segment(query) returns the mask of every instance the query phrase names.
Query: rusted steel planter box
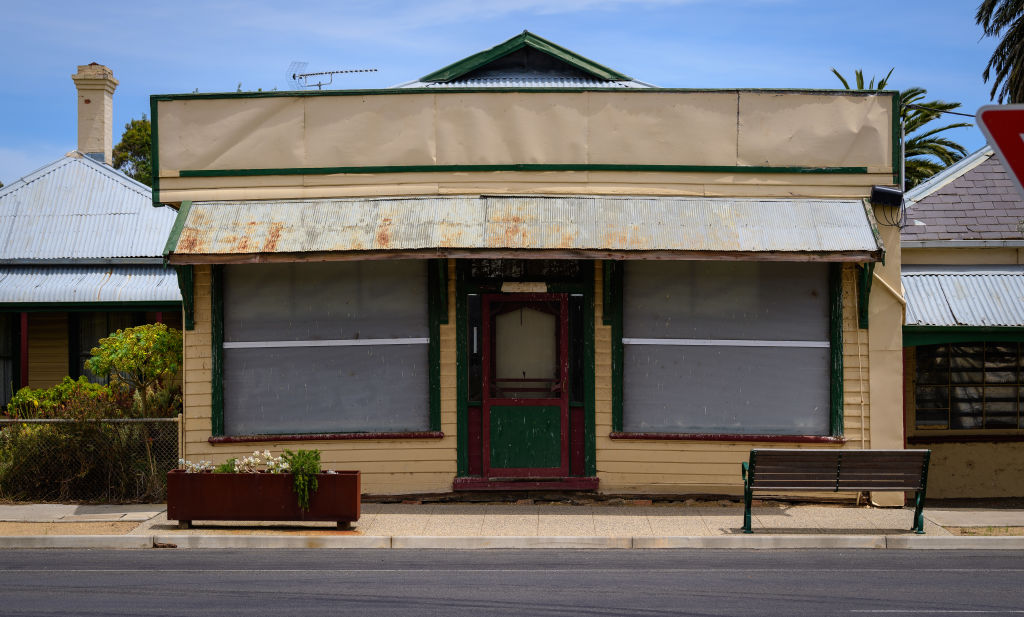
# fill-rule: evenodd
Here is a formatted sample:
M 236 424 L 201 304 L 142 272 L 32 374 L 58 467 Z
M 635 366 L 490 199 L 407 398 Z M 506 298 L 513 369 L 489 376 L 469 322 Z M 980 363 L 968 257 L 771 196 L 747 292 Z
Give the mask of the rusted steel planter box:
M 311 497 L 309 511 L 300 511 L 294 491 L 292 474 L 248 473 L 187 473 L 183 470 L 172 470 L 167 475 L 167 518 L 187 527 L 195 520 L 284 521 L 336 521 L 341 527 L 360 519 L 360 471 L 340 471 L 330 474 L 322 473 L 317 475 L 318 489 Z

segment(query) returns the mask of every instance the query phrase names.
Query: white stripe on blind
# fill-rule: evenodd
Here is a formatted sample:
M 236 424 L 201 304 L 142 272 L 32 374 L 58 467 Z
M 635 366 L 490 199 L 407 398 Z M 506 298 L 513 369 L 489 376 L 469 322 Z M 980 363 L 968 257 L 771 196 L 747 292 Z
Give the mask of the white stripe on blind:
M 236 341 L 223 343 L 224 349 L 251 348 L 277 348 L 302 347 L 364 346 L 399 345 L 429 344 L 429 338 L 397 338 L 393 339 L 364 339 L 304 340 L 282 341 Z
M 830 347 L 829 341 L 804 341 L 782 340 L 746 340 L 724 339 L 680 339 L 622 338 L 622 344 L 643 345 L 686 346 L 719 346 L 742 347 L 787 347 L 810 348 L 826 348 Z

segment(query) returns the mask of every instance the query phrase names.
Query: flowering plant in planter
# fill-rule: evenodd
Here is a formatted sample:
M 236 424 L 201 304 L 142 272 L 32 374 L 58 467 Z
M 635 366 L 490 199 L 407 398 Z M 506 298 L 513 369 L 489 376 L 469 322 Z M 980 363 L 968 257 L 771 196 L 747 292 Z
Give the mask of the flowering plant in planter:
M 218 465 L 206 460 L 195 462 L 179 459 L 179 468 L 168 473 L 168 519 L 177 520 L 181 526 L 188 527 L 192 520 L 335 521 L 343 528 L 359 518 L 361 496 L 359 471 L 345 471 L 321 470 L 319 450 L 286 450 L 278 457 L 265 450 L 234 458 Z
M 299 508 L 308 512 L 310 496 L 318 490 L 316 475 L 321 472 L 320 450 L 285 450 L 283 455 L 274 457 L 268 449 L 262 452 L 257 451 L 240 459 L 234 457 L 217 466 L 205 460 L 194 463 L 183 458 L 179 460 L 179 465 L 188 473 L 212 472 L 217 473 L 293 473 L 294 491 L 297 497 Z

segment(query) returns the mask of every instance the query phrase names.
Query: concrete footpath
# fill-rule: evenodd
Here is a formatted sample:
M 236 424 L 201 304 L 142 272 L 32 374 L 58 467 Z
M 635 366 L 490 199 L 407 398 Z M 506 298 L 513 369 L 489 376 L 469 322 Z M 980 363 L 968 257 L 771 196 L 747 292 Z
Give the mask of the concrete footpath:
M 510 549 L 526 548 L 623 549 L 691 548 L 791 549 L 799 548 L 992 549 L 1024 550 L 1024 509 L 944 507 L 925 508 L 925 535 L 910 532 L 913 509 L 824 504 L 799 504 L 764 502 L 753 509 L 753 534 L 741 533 L 743 506 L 731 500 L 652 503 L 648 500 L 615 499 L 588 505 L 524 501 L 509 504 L 439 503 L 363 503 L 361 519 L 348 531 L 329 523 L 195 522 L 192 529 L 179 529 L 175 521 L 167 521 L 165 505 L 76 505 L 54 504 L 0 505 L 0 549 L 31 548 L 357 548 Z

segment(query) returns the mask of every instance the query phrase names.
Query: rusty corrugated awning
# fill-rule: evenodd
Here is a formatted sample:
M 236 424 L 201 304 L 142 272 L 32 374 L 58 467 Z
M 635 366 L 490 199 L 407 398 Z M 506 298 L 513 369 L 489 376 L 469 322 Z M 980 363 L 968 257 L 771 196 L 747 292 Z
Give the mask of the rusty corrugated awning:
M 183 204 L 165 252 L 171 263 L 185 264 L 307 260 L 457 257 L 510 257 L 619 259 L 708 259 L 878 261 L 884 253 L 870 209 L 860 200 L 798 199 L 748 199 L 628 196 L 471 196 L 357 198 L 306 200 L 196 202 Z

